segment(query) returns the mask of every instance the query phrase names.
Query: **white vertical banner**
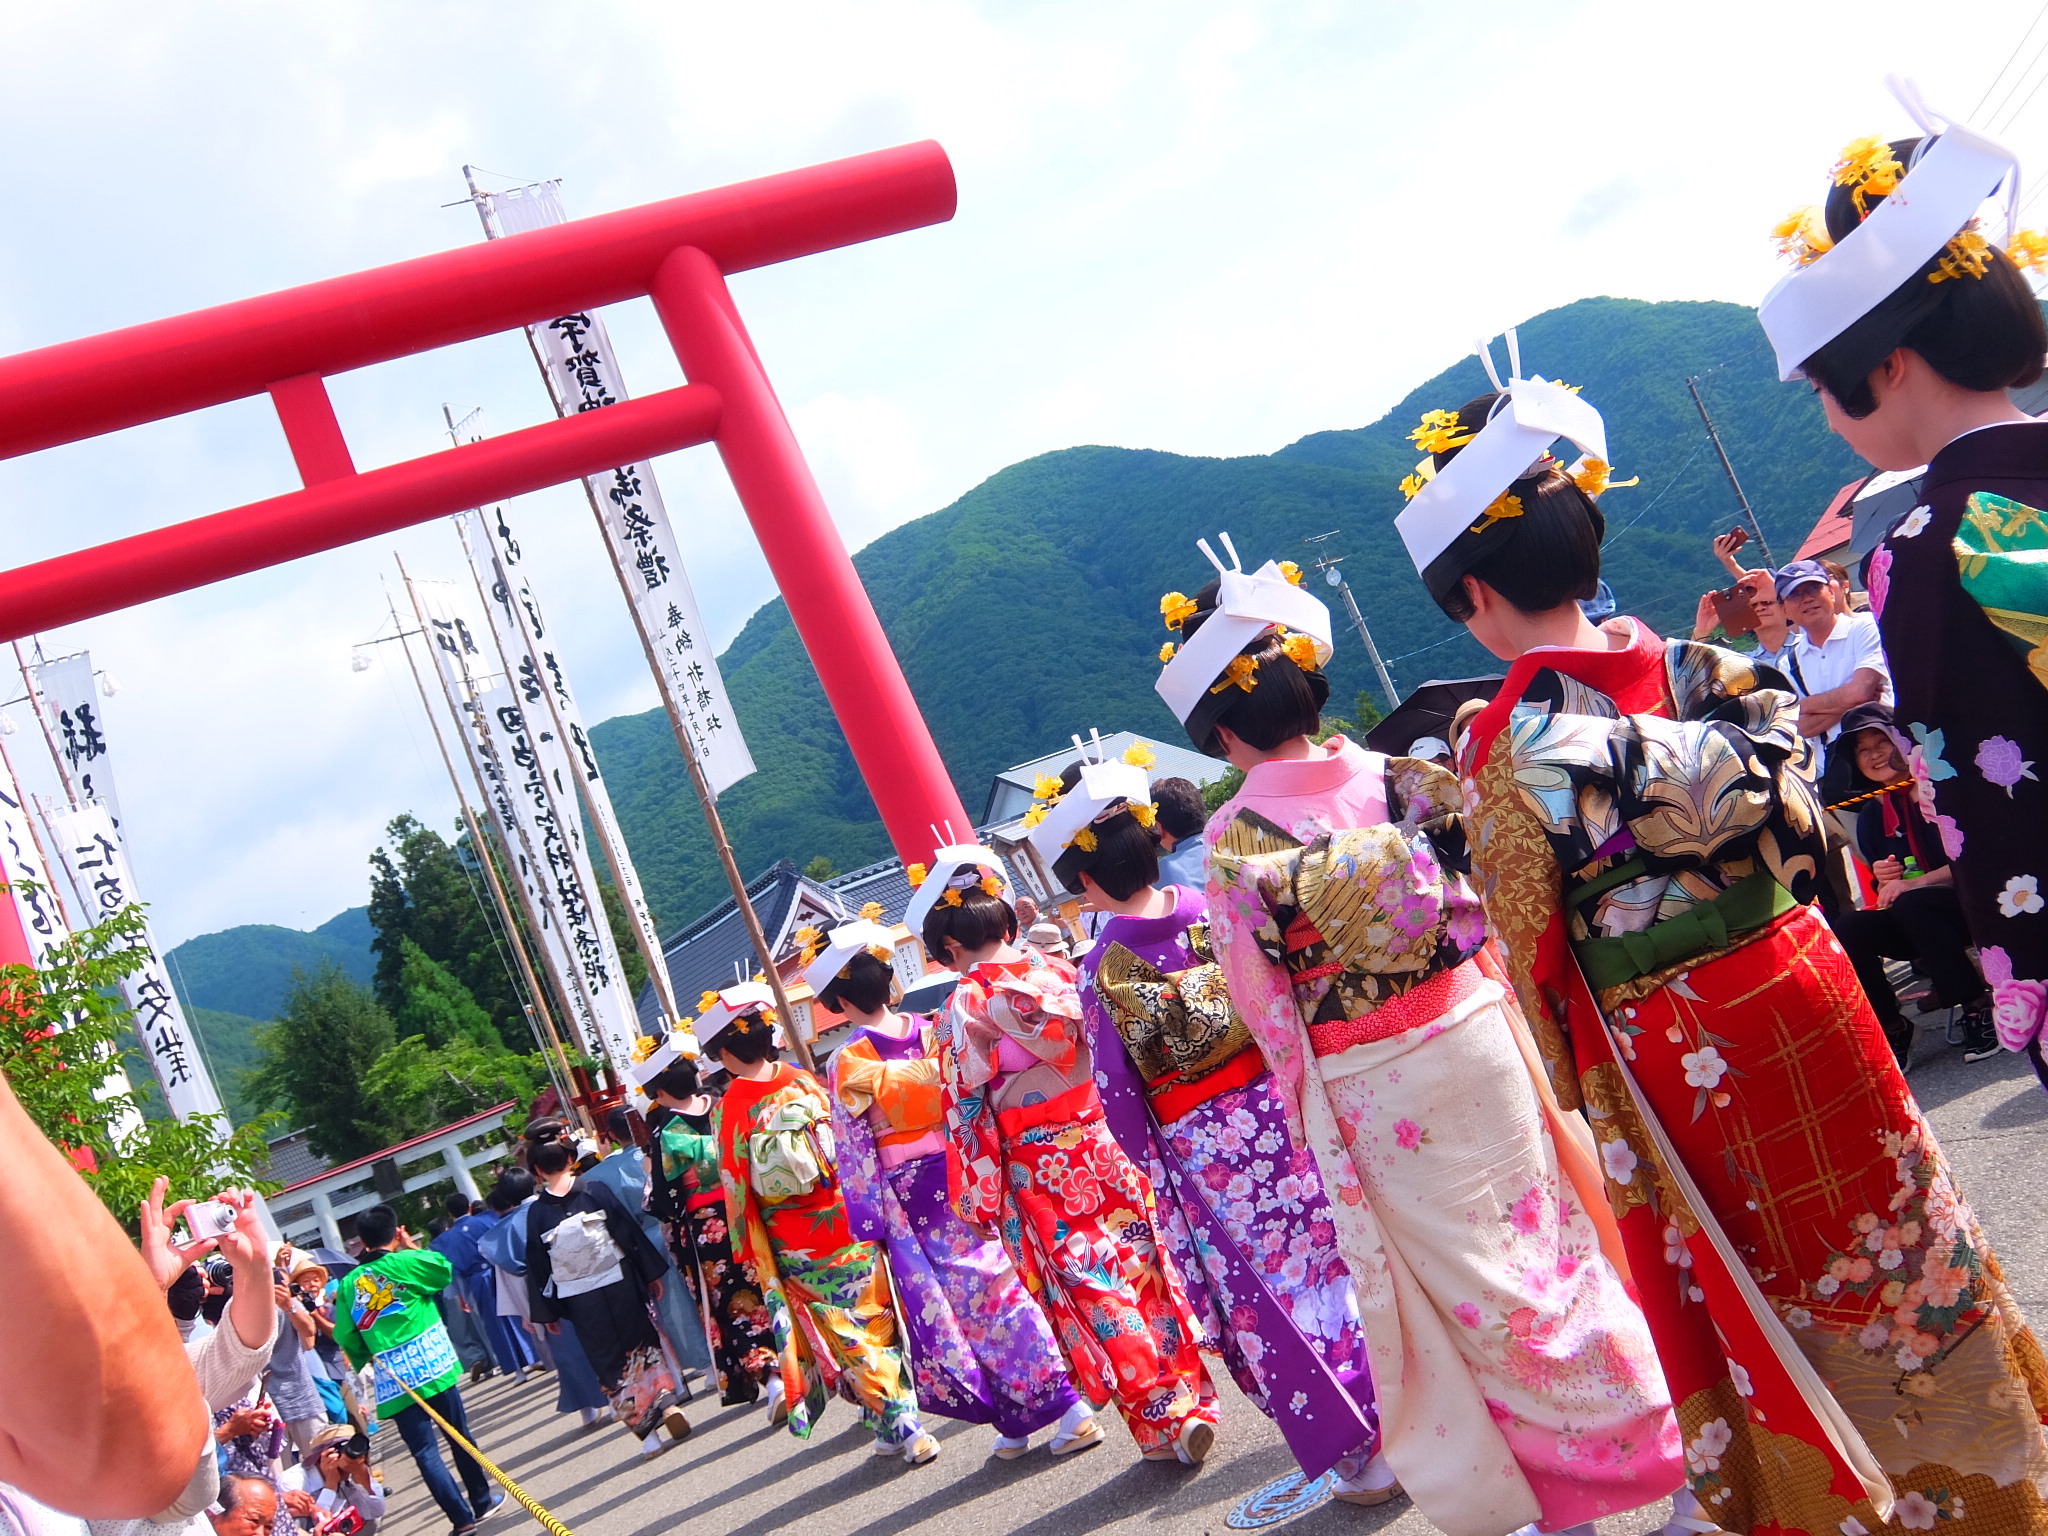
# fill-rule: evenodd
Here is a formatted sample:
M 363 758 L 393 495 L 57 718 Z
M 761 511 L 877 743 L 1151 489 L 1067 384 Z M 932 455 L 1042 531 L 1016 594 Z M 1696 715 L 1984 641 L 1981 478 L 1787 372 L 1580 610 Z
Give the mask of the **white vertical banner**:
M 46 867 L 37 846 L 27 806 L 11 773 L 0 772 L 0 877 L 4 879 L 30 950 L 32 964 L 39 970 L 43 968 L 50 951 L 70 936 L 58 901 L 51 871 Z
M 658 932 L 567 677 L 524 568 L 522 548 L 501 507 L 464 513 L 457 520 L 479 585 L 488 596 L 489 617 L 501 651 L 511 665 L 521 706 L 551 721 L 564 746 L 567 765 L 587 807 L 630 917 L 639 931 L 646 955 L 663 954 Z M 666 1019 L 681 1018 L 665 966 L 657 963 L 651 975 Z
M 542 867 L 533 851 L 530 835 L 512 793 L 490 729 L 488 708 L 473 691 L 456 695 L 460 684 L 452 684 L 446 671 L 439 672 L 473 773 L 484 790 L 487 816 L 496 827 L 522 897 L 522 906 L 542 951 L 539 961 L 573 1024 L 573 1040 L 582 1051 L 600 1039 L 596 1018 L 579 972 L 570 961 L 559 923 L 555 920 L 552 896 L 540 874 Z
M 223 1106 L 167 973 L 147 920 L 134 952 L 142 964 L 119 984 L 134 1017 L 134 1029 L 172 1112 L 181 1122 L 197 1115 L 222 1115 Z M 107 807 L 96 802 L 78 806 L 46 809 L 45 820 L 54 841 L 53 855 L 65 868 L 85 920 L 97 924 L 139 900 L 119 834 Z
M 118 828 L 121 818 L 108 751 L 104 704 L 97 691 L 90 653 L 83 652 L 33 664 L 27 668 L 45 721 L 64 762 L 67 792 L 75 803 L 99 800 Z
M 568 975 L 557 978 L 565 993 L 575 988 L 583 993 L 598 1042 L 622 1083 L 633 1059 L 637 1020 L 583 836 L 567 749 L 549 722 L 528 717 L 509 685 L 480 690 L 475 679 L 476 635 L 453 583 L 412 580 L 426 618 L 431 650 L 451 701 L 474 698 L 469 729 L 484 733 L 521 821 L 535 885 L 545 892 L 566 953 Z
M 636 623 L 662 674 L 664 685 L 714 796 L 753 772 L 755 767 L 733 712 L 685 567 L 683 547 L 668 516 L 651 464 L 637 462 L 588 479 L 587 484 L 615 561 L 628 588 Z M 629 397 L 602 320 L 580 312 L 527 327 L 558 413 L 565 415 L 603 408 Z M 510 235 L 567 222 L 556 182 L 545 182 L 508 194 L 482 195 L 488 228 Z

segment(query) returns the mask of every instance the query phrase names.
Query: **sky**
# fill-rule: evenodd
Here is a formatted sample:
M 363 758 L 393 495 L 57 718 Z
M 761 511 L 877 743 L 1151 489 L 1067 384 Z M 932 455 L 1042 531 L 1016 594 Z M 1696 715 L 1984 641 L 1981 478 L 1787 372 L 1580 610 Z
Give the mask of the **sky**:
M 459 167 L 484 166 L 489 188 L 558 177 L 571 215 L 591 215 L 912 140 L 938 139 L 957 169 L 960 212 L 949 224 L 734 277 L 734 293 L 849 547 L 944 505 L 1010 462 L 1081 443 L 1219 456 L 1269 452 L 1313 430 L 1360 426 L 1500 327 L 1585 295 L 1756 301 L 1778 275 L 1768 227 L 1822 192 L 1826 169 L 1849 138 L 1908 129 L 1881 77 L 1909 68 L 1937 108 L 1997 124 L 2029 164 L 2048 154 L 2048 33 L 2032 0 L 1952 10 L 1920 4 L 1568 3 L 1446 8 L 1373 4 L 888 0 L 753 7 L 629 2 L 120 3 L 0 9 L 0 45 L 16 62 L 0 112 L 11 215 L 0 235 L 0 353 L 32 348 L 480 240 Z M 393 631 L 386 605 L 398 553 L 417 575 L 461 575 L 453 530 L 437 523 L 88 621 L 40 637 L 48 656 L 86 648 L 119 688 L 104 706 L 134 865 L 162 944 L 245 921 L 310 927 L 367 897 L 367 855 L 394 813 L 448 826 L 456 805 L 394 646 L 355 673 L 352 648 Z M 297 488 L 269 403 L 258 398 L 0 464 L 0 552 L 17 565 Z M 328 384 L 359 469 L 442 447 L 442 405 L 506 432 L 552 414 L 524 341 L 511 333 L 338 377 Z M 589 720 L 654 707 L 655 689 L 581 492 L 562 486 L 511 507 Z M 722 646 L 774 590 L 744 517 L 708 447 L 658 463 L 708 622 Z M 631 388 L 644 394 L 681 381 L 645 300 L 606 312 Z M 15 703 L 7 746 L 31 790 L 53 783 L 30 713 Z

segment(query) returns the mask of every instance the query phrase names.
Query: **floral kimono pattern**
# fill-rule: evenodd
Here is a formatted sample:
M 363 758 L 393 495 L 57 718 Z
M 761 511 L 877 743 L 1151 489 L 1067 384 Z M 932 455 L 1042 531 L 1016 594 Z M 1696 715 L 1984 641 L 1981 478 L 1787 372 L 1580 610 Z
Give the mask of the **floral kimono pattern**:
M 736 1079 L 727 1089 L 716 1111 L 715 1127 L 734 1257 L 760 1277 L 777 1349 L 792 1435 L 807 1439 L 825 1405 L 829 1375 L 859 1404 L 864 1424 L 884 1443 L 907 1446 L 920 1432 L 916 1400 L 903 1362 L 885 1262 L 876 1244 L 853 1235 L 836 1175 L 830 1172 L 811 1192 L 771 1203 L 752 1188 L 749 1136 L 771 1124 L 786 1106 L 802 1106 L 815 1121 L 830 1121 L 830 1101 L 816 1079 L 784 1062 L 765 1080 Z
M 1518 662 L 1464 749 L 1476 850 L 1487 903 L 1560 1101 L 1585 1108 L 1600 1144 L 1607 1191 L 1678 1408 L 1692 1486 L 1710 1516 L 1729 1531 L 1853 1536 L 1879 1528 L 2010 1533 L 2048 1531 L 2048 1453 L 2039 1426 L 2048 1391 L 2040 1353 L 1867 1004 L 1846 955 L 1806 896 L 1819 869 L 1818 812 L 1791 694 L 1763 686 L 1745 658 L 1620 623 L 1626 650 L 1543 652 Z
M 676 1190 L 682 1214 L 671 1224 L 671 1248 L 707 1326 L 707 1336 L 724 1405 L 751 1403 L 758 1397 L 759 1385 L 777 1365 L 777 1345 L 763 1287 L 751 1268 L 734 1258 L 719 1166 L 717 1143 L 706 1118 L 697 1126 L 678 1113 L 662 1124 L 659 1139 L 666 1177 Z
M 1290 1143 L 1280 1100 L 1251 1036 L 1234 1012 L 1208 940 L 1205 902 L 1199 891 L 1173 888 L 1173 908 L 1162 918 L 1112 917 L 1082 964 L 1081 990 L 1107 1122 L 1128 1155 L 1149 1167 L 1166 1242 L 1199 1314 L 1213 1316 L 1224 1360 L 1247 1397 L 1277 1423 L 1307 1475 L 1315 1476 L 1347 1458 L 1360 1465 L 1379 1447 L 1371 1381 L 1351 1278 L 1338 1249 L 1335 1221 L 1313 1158 Z
M 917 1028 L 906 1041 L 865 1029 L 840 1049 L 833 1061 L 834 1114 L 842 1182 L 854 1233 L 884 1246 L 903 1307 L 908 1356 L 918 1404 L 929 1412 L 995 1427 L 999 1434 L 1019 1439 L 1060 1418 L 1076 1400 L 1049 1323 L 1027 1291 L 999 1241 L 966 1225 L 948 1204 L 939 1064 L 928 1028 Z M 932 1149 L 899 1159 L 889 1152 L 928 1144 Z M 871 1122 L 881 1119 L 888 1145 L 880 1148 Z
M 1084 1054 L 1080 1005 L 1071 971 L 1033 950 L 1015 962 L 981 965 L 963 979 L 949 1003 L 950 1043 L 944 1058 L 953 1081 L 949 1137 L 961 1215 L 995 1225 L 1024 1285 L 1052 1321 L 1073 1385 L 1090 1403 L 1114 1402 L 1143 1453 L 1168 1452 L 1190 1420 L 1216 1422 L 1214 1391 L 1200 1358 L 1197 1325 L 1179 1277 L 1159 1246 L 1152 1187 L 1110 1134 Z M 1065 1091 L 998 1109 L 994 1094 L 1019 1057 L 1045 1063 L 1077 1080 Z
M 2048 1026 L 2048 509 L 2048 424 L 2025 421 L 1968 432 L 1936 453 L 1921 483 L 1922 502 L 1896 523 L 1866 560 L 1865 575 L 1894 679 L 1903 743 L 1921 807 L 1941 833 L 1960 903 L 1993 997 L 1993 1022 L 2002 1045 L 2028 1054 L 2039 1077 L 2048 1085 L 2041 1035 Z
M 1328 755 L 1306 763 L 1263 763 L 1211 821 L 1211 927 L 1233 1000 L 1273 1066 L 1292 1134 L 1317 1160 L 1365 1325 L 1386 1456 L 1424 1515 L 1451 1536 L 1493 1536 L 1532 1520 L 1552 1530 L 1654 1501 L 1679 1483 L 1682 1451 L 1646 1327 L 1558 1150 L 1562 1135 L 1532 1081 L 1507 995 L 1472 961 L 1485 935 L 1476 899 L 1449 861 L 1461 857 L 1456 781 L 1431 764 L 1367 754 L 1340 739 Z M 1294 780 L 1325 778 L 1332 808 L 1376 800 L 1387 819 L 1367 826 L 1322 825 Z

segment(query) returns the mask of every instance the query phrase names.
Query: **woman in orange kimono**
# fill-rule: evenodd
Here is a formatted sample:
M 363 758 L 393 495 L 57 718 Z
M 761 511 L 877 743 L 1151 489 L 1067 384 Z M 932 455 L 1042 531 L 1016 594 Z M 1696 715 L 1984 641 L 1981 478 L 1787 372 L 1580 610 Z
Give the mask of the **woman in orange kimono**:
M 1562 1103 L 1584 1107 L 1599 1142 L 1607 1189 L 1680 1418 L 1692 1487 L 1707 1516 L 1729 1531 L 1861 1536 L 1880 1527 L 2036 1536 L 2048 1529 L 2043 1359 L 1838 944 L 1812 901 L 1824 854 L 1810 755 L 1782 678 L 1727 650 L 1659 638 L 1632 618 L 1593 627 L 1577 605 L 1598 583 L 1605 432 L 1590 403 L 1518 369 L 1498 392 L 1426 417 L 1415 439 L 1429 454 L 1399 528 L 1433 598 L 1511 668 L 1499 695 L 1471 721 L 1459 754 L 1481 894 Z M 1569 472 L 1548 451 L 1562 435 L 1585 454 Z
M 699 1042 L 733 1077 L 714 1116 L 734 1257 L 760 1277 L 780 1355 L 780 1371 L 771 1384 L 771 1419 L 785 1412 L 791 1433 L 806 1438 L 825 1406 L 828 1374 L 849 1390 L 875 1440 L 874 1453 L 921 1465 L 937 1458 L 940 1443 L 924 1430 L 901 1349 L 885 1261 L 877 1245 L 853 1234 L 837 1176 L 828 1096 L 815 1077 L 779 1060 L 771 994 L 766 986 L 749 982 L 718 994 L 694 1025 Z

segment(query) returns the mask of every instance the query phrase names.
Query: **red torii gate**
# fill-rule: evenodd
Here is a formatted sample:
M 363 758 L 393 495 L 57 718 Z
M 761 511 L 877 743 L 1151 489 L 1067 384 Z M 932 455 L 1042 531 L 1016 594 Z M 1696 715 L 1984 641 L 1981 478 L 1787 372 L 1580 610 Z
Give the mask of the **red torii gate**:
M 0 640 L 16 638 L 691 446 L 715 441 L 898 854 L 910 861 L 929 854 L 934 826 L 971 825 L 728 291 L 725 275 L 945 221 L 956 211 L 956 183 L 943 149 L 927 141 L 551 227 L 0 359 L 0 458 L 12 457 L 266 392 L 271 396 L 305 489 L 0 573 Z M 675 388 L 367 472 L 357 472 L 325 386 L 324 377 L 642 295 L 650 296 L 689 383 Z M 28 951 L 11 903 L 0 904 L 0 963 L 26 962 Z

